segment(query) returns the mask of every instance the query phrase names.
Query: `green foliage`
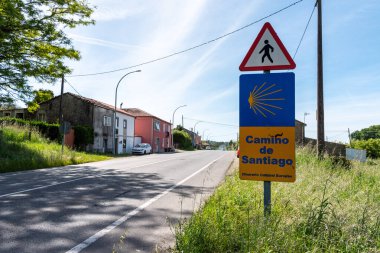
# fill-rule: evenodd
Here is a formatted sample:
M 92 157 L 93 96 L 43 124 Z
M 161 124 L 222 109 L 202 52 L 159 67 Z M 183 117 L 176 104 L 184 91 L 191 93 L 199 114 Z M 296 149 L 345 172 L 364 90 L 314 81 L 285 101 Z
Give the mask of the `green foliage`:
M 32 89 L 27 83 L 29 78 L 34 78 L 38 81 L 52 82 L 72 71 L 65 65 L 66 59 L 76 60 L 80 60 L 80 53 L 73 48 L 71 40 L 67 36 L 64 31 L 68 28 L 74 28 L 79 25 L 87 25 L 95 23 L 90 17 L 93 11 L 86 1 L 78 0 L 36 0 L 32 1 L 18 0 L 0 0 L 0 54 L 1 58 L 0 77 L 0 103 L 13 101 L 15 98 L 27 101 L 32 94 Z
M 178 126 L 174 129 L 181 131 L 184 129 L 181 125 L 176 125 Z
M 61 145 L 45 138 L 36 130 L 32 130 L 31 133 L 29 127 L 13 125 L 15 126 L 7 126 L 0 128 L 0 173 L 15 171 L 28 170 L 42 168 L 54 167 L 75 164 L 98 161 L 109 159 L 109 157 L 100 155 L 89 154 L 81 152 L 76 152 L 65 147 L 63 155 L 61 152 Z
M 182 149 L 187 150 L 191 150 L 192 148 L 192 140 L 190 136 L 187 132 L 174 129 L 173 134 L 173 139 L 174 143 L 178 144 L 179 148 Z
M 92 127 L 86 126 L 75 126 L 73 128 L 75 132 L 75 136 L 74 143 L 75 147 L 80 150 L 84 150 L 86 146 L 86 145 L 95 143 L 94 142 L 94 130 Z
M 237 150 L 238 146 L 238 143 L 236 141 L 230 140 L 227 146 L 227 150 Z
M 51 99 L 55 96 L 54 95 L 53 91 L 49 90 L 40 89 L 38 90 L 33 91 L 34 97 L 32 101 L 28 102 L 28 108 L 27 108 L 30 113 L 34 113 L 40 108 L 39 103 L 41 103 Z
M 320 160 L 310 149 L 298 149 L 297 154 L 297 181 L 291 184 L 287 183 L 272 183 L 272 214 L 268 217 L 263 217 L 263 189 L 262 182 L 240 180 L 237 172 L 227 178 L 225 183 L 218 188 L 214 194 L 199 211 L 188 220 L 183 220 L 175 229 L 176 242 L 174 252 L 290 252 L 378 252 L 380 248 L 380 186 L 380 169 L 378 165 L 354 163 L 351 171 L 341 167 L 328 157 Z
M 359 131 L 356 131 L 351 134 L 351 137 L 356 140 L 363 140 L 376 139 L 380 139 L 380 125 L 374 125 L 367 128 L 365 128 Z
M 50 140 L 55 141 L 60 141 L 59 126 L 58 124 L 50 124 L 45 122 L 37 121 L 29 121 L 21 119 L 15 118 L 3 117 L 1 118 L 0 119 L 0 125 L 9 125 L 24 126 L 28 126 L 31 128 L 37 128 L 37 130 L 47 138 Z
M 364 140 L 352 141 L 351 147 L 358 149 L 363 149 L 367 151 L 367 156 L 373 158 L 380 158 L 380 139 L 367 139 L 369 140 Z

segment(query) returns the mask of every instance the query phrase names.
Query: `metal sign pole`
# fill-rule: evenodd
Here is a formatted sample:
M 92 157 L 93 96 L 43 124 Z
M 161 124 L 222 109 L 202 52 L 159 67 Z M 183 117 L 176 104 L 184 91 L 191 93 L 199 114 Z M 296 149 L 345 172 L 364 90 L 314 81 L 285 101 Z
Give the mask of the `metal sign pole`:
M 264 216 L 269 216 L 271 212 L 271 181 L 264 181 Z
M 269 216 L 271 213 L 271 181 L 264 181 L 264 216 Z M 270 72 L 270 70 L 264 70 L 264 74 L 269 74 Z

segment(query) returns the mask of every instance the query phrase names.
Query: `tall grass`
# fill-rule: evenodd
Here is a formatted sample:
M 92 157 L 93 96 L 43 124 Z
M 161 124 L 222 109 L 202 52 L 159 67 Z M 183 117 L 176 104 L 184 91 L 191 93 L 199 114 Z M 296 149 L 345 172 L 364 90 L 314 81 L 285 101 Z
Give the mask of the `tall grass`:
M 77 152 L 65 147 L 62 155 L 60 144 L 50 141 L 41 136 L 38 131 L 24 127 L 11 126 L 13 127 L 4 127 L 0 128 L 0 173 L 5 172 L 43 168 L 61 166 L 109 159 L 109 157 L 84 153 L 85 152 Z
M 379 160 L 366 164 L 354 163 L 350 166 L 341 163 L 334 159 L 327 158 L 319 160 L 310 149 L 298 149 L 297 154 L 297 183 L 272 183 L 272 214 L 268 217 L 263 217 L 263 182 L 245 181 L 240 180 L 237 173 L 227 178 L 225 182 L 207 202 L 201 210 L 188 220 L 182 221 L 176 228 L 175 235 L 176 239 L 175 252 L 321 252 L 380 252 L 380 171 Z

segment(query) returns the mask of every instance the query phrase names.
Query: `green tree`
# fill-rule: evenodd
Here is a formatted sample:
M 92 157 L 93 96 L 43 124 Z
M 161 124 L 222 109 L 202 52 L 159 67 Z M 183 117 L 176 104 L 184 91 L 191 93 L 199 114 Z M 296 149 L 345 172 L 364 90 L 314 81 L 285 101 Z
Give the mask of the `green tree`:
M 173 132 L 173 139 L 174 143 L 178 144 L 179 148 L 187 150 L 191 150 L 192 148 L 192 139 L 188 133 L 182 130 L 182 131 L 175 129 Z
M 53 91 L 49 90 L 39 89 L 40 90 L 33 91 L 34 97 L 34 99 L 28 103 L 28 108 L 27 108 L 30 113 L 35 113 L 39 108 L 39 103 L 41 103 L 51 99 L 55 96 L 54 95 Z
M 356 131 L 351 134 L 351 137 L 356 140 L 363 140 L 376 139 L 380 139 L 380 125 L 374 125 L 367 128 L 365 128 L 359 131 Z
M 79 60 L 80 56 L 79 52 L 73 48 L 71 40 L 64 34 L 64 29 L 70 28 L 74 28 L 79 25 L 87 25 L 95 23 L 90 17 L 93 11 L 85 0 L 0 0 L 0 7 L 0 103 L 12 101 L 19 99 L 26 102 L 32 95 L 32 91 L 31 86 L 27 84 L 29 78 L 33 78 L 37 81 L 51 83 L 64 74 L 72 72 L 63 62 L 68 59 Z
M 352 142 L 352 147 L 358 149 L 363 149 L 367 151 L 367 156 L 373 158 L 379 158 L 380 156 L 380 139 L 370 139 L 366 140 L 356 140 Z

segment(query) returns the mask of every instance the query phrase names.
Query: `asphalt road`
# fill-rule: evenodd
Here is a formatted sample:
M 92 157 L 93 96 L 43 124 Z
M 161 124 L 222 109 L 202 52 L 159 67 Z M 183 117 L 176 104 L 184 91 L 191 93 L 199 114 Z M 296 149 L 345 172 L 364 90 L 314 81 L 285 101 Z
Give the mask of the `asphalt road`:
M 120 158 L 96 163 L 15 173 L 0 174 L 0 252 L 34 252 L 71 252 L 110 252 L 114 249 L 118 252 L 152 252 L 158 247 L 167 247 L 174 242 L 173 229 L 178 220 L 190 216 L 225 177 L 225 173 L 235 157 L 233 152 L 217 151 L 196 151 L 171 154 L 158 154 L 135 157 Z

